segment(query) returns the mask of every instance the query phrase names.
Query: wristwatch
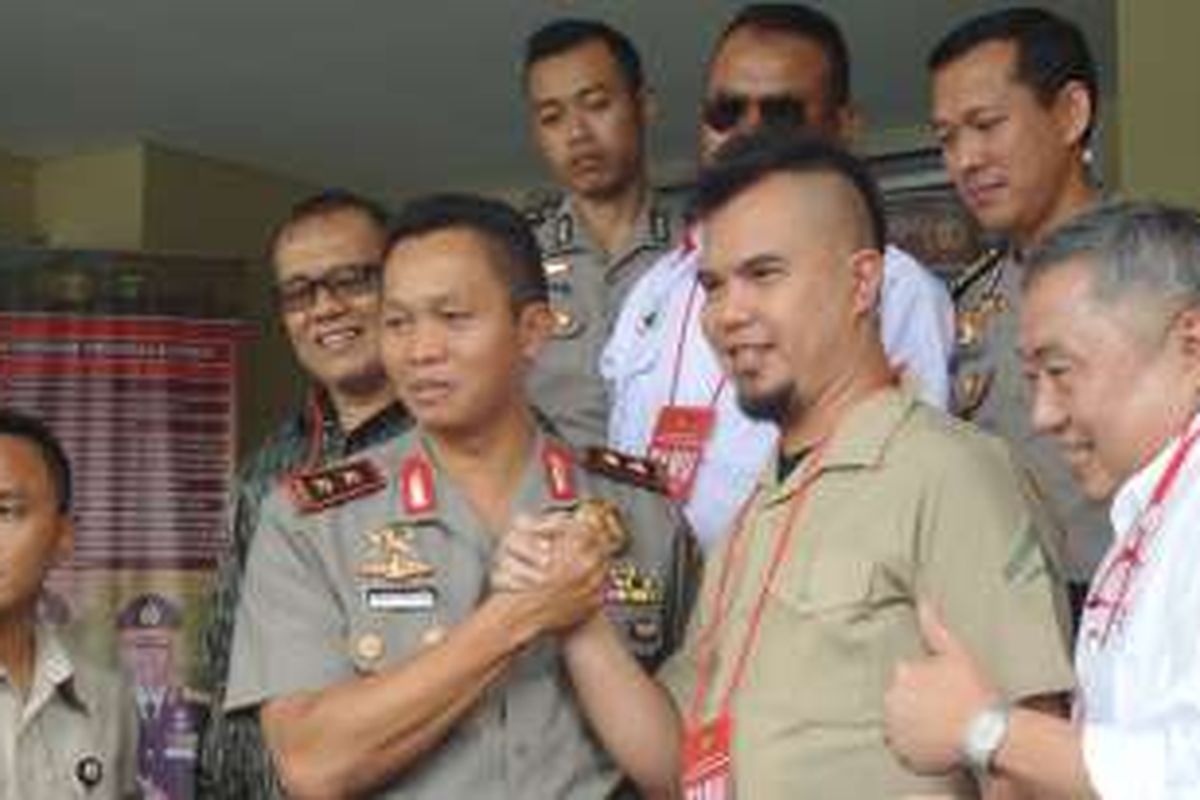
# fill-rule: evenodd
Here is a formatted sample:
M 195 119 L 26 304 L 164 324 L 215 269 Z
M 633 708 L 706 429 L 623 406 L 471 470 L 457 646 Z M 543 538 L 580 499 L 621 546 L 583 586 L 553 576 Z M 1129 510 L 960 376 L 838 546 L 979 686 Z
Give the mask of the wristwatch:
M 998 701 L 992 703 L 976 714 L 967 725 L 962 745 L 962 750 L 967 764 L 979 779 L 989 774 L 995 755 L 1003 743 L 1008 732 L 1010 708 L 1007 704 Z

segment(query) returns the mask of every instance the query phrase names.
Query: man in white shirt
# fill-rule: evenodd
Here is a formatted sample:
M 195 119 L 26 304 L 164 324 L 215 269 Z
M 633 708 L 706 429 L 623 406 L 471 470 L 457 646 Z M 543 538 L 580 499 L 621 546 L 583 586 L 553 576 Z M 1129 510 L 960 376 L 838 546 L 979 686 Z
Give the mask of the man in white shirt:
M 1076 219 L 1051 236 L 1031 258 L 1026 270 L 1021 311 L 1020 350 L 1032 391 L 1032 422 L 1040 433 L 1055 438 L 1084 494 L 1110 500 L 1114 539 L 1091 584 L 1076 647 L 1078 687 L 1074 723 L 1000 705 L 992 683 L 931 608 L 922 613 L 929 658 L 899 666 L 886 700 L 888 742 L 912 768 L 936 773 L 964 761 L 985 772 L 1010 778 L 1042 794 L 1115 798 L 1192 798 L 1200 796 L 1200 569 L 1200 253 L 1200 224 L 1193 211 L 1148 204 L 1103 206 Z
M 707 547 L 726 533 L 776 440 L 774 427 L 743 414 L 699 325 L 700 292 L 696 278 L 700 256 L 696 232 L 656 262 L 628 295 L 600 361 L 612 402 L 607 443 L 615 449 L 650 456 L 661 464 L 670 494 L 681 503 L 701 543 Z M 740 11 L 722 32 L 709 65 L 706 96 L 700 127 L 700 161 L 707 164 L 721 144 L 733 137 L 761 127 L 804 128 L 843 144 L 851 138 L 858 120 L 849 96 L 849 56 L 837 24 L 822 13 L 798 4 L 755 4 Z M 885 350 L 893 364 L 911 378 L 923 400 L 944 408 L 949 396 L 948 366 L 953 347 L 953 313 L 948 295 L 941 282 L 901 249 L 887 247 L 879 313 Z

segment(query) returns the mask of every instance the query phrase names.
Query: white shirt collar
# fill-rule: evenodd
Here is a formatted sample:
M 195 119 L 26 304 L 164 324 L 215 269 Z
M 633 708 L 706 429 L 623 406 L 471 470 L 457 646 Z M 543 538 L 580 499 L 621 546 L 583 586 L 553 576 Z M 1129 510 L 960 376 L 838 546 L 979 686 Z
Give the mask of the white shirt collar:
M 1123 536 L 1132 526 L 1137 518 L 1149 504 L 1155 485 L 1165 470 L 1183 433 L 1172 437 L 1163 445 L 1150 461 L 1126 480 L 1114 495 L 1110 509 L 1110 519 L 1117 536 Z M 1196 413 L 1192 418 L 1184 432 L 1193 430 L 1200 422 L 1200 413 Z

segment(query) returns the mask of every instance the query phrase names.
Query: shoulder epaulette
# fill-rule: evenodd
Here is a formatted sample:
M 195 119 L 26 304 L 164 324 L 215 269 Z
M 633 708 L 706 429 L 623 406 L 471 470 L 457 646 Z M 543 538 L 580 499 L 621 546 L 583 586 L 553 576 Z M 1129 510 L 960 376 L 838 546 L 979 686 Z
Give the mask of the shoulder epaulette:
M 365 458 L 329 467 L 297 474 L 291 478 L 288 485 L 294 502 L 301 513 L 308 514 L 324 510 L 373 493 L 383 488 L 387 484 L 382 474 L 372 461 Z
M 604 475 L 617 481 L 636 485 L 660 493 L 665 492 L 665 485 L 661 478 L 657 465 L 652 460 L 623 453 L 612 449 L 600 447 L 590 447 L 585 450 L 582 465 L 588 471 Z
M 1006 253 L 1003 248 L 994 248 L 987 251 L 974 262 L 963 269 L 951 279 L 949 287 L 953 303 L 957 305 L 970 289 L 995 269 Z

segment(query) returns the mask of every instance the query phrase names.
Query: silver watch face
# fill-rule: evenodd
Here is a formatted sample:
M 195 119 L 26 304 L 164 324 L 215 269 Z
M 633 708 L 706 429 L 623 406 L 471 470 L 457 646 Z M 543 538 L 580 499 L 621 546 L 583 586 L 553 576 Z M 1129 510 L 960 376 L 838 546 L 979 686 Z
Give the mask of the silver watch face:
M 988 769 L 995 754 L 1003 742 L 1008 728 L 1008 708 L 1000 706 L 989 706 L 974 717 L 968 725 L 963 748 L 968 764 L 974 769 L 984 771 Z

